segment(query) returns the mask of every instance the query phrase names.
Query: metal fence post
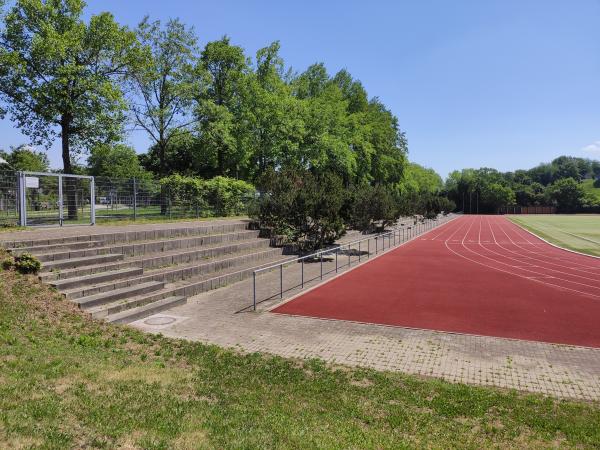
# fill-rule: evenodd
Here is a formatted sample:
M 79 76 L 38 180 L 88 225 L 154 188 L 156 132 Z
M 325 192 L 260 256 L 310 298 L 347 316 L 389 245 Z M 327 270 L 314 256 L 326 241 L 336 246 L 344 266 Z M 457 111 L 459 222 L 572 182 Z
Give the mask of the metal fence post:
M 134 222 L 137 218 L 137 184 L 135 176 L 132 180 L 133 186 L 133 208 L 134 210 L 133 212 Z
M 254 270 L 253 275 L 253 308 L 255 312 L 256 310 L 256 273 Z
M 367 257 L 369 260 L 370 256 L 370 238 L 367 238 L 367 247 L 368 245 L 367 253 Z
M 63 206 L 63 192 L 62 179 L 62 175 L 58 175 L 58 179 L 59 209 L 59 222 L 60 226 L 63 226 L 64 215 Z
M 19 208 L 19 214 L 20 226 L 25 227 L 27 224 L 26 198 L 26 188 L 25 177 L 24 173 L 20 171 L 18 174 L 18 186 L 19 198 L 18 202 Z
M 95 181 L 94 177 L 91 177 L 90 182 L 90 217 L 91 225 L 95 225 L 96 221 L 95 206 L 96 201 L 95 190 Z
M 280 267 L 280 300 L 283 296 L 283 264 L 281 264 Z
M 351 265 L 351 251 L 350 244 L 348 244 L 348 267 L 352 266 Z
M 361 259 L 361 241 L 359 241 L 358 244 L 358 260 L 360 263 Z
M 301 262 L 301 284 L 302 290 L 304 287 L 304 259 L 302 259 Z
M 320 275 L 321 281 L 323 278 L 323 253 L 320 253 Z
M 335 272 L 338 273 L 338 256 L 339 250 L 340 249 L 336 250 L 335 257 Z
M 378 236 L 376 236 L 375 239 L 375 253 L 377 256 L 378 248 Z

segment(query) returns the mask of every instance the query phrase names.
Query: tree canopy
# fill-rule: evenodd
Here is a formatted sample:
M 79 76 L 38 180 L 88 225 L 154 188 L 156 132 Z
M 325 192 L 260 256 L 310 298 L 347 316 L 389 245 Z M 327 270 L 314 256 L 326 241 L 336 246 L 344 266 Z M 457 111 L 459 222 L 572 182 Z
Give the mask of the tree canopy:
M 598 206 L 596 198 L 585 193 L 580 182 L 586 179 L 600 179 L 600 161 L 566 156 L 561 156 L 546 164 L 541 164 L 531 169 L 502 173 L 494 169 L 485 168 L 479 169 L 467 169 L 452 172 L 446 180 L 445 187 L 448 197 L 455 202 L 459 209 L 466 212 L 497 212 L 499 208 L 510 206 L 555 206 L 560 211 L 576 211 L 586 207 Z
M 366 226 L 393 216 L 401 203 L 404 213 L 415 213 L 414 203 L 424 212 L 436 208 L 444 184 L 434 171 L 408 162 L 408 143 L 398 120 L 380 98 L 370 95 L 361 82 L 344 69 L 332 75 L 320 61 L 298 72 L 287 67 L 280 53 L 280 42 L 273 41 L 250 56 L 227 36 L 200 46 L 194 30 L 176 18 L 163 23 L 144 17 L 135 30 L 119 25 L 108 11 L 86 18 L 84 0 L 15 0 L 8 9 L 0 35 L 0 99 L 18 128 L 35 142 L 49 147 L 60 136 L 64 173 L 78 171 L 75 156 L 86 153 L 89 173 L 97 176 L 166 178 L 172 175 L 222 180 L 236 179 L 261 184 L 266 173 L 302 174 L 302 187 L 315 198 L 296 196 L 316 221 L 320 205 L 342 215 L 349 204 L 371 204 L 368 213 L 359 221 Z M 139 156 L 126 143 L 126 124 L 146 133 L 152 143 L 147 152 Z M 339 188 L 353 195 L 344 196 L 344 204 L 325 205 L 327 193 Z M 334 236 L 340 222 L 336 219 L 324 228 L 332 226 L 324 235 Z M 166 187 L 180 179 L 172 177 Z M 67 187 L 67 195 L 75 195 Z M 74 197 L 67 202 L 75 205 Z
M 149 179 L 153 176 L 145 170 L 144 170 L 134 149 L 126 145 L 122 144 L 111 145 L 105 144 L 101 144 L 92 148 L 88 160 L 88 172 L 90 175 L 126 179 L 126 178 Z
M 48 171 L 49 167 L 49 163 L 47 155 L 44 153 L 36 150 L 26 145 L 22 145 L 15 148 L 11 148 L 8 152 L 0 150 L 0 157 L 7 161 L 10 167 L 15 170 L 25 171 L 42 172 Z

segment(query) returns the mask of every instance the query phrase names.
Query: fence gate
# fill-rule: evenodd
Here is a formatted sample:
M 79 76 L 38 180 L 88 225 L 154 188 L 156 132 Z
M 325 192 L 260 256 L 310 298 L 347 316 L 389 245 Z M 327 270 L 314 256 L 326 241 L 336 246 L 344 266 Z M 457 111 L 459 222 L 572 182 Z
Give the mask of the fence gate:
M 18 176 L 19 206 L 19 220 L 21 226 L 52 225 L 82 225 L 95 223 L 95 206 L 94 177 L 88 176 L 31 172 L 19 172 Z

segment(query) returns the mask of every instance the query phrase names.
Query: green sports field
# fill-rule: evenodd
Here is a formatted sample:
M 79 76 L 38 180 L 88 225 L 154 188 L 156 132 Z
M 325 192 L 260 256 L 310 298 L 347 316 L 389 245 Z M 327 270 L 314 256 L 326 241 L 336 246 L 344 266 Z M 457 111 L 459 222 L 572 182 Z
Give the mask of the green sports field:
M 520 215 L 518 216 L 508 216 L 512 221 L 550 242 L 559 246 L 584 253 L 596 256 L 600 256 L 600 215 Z

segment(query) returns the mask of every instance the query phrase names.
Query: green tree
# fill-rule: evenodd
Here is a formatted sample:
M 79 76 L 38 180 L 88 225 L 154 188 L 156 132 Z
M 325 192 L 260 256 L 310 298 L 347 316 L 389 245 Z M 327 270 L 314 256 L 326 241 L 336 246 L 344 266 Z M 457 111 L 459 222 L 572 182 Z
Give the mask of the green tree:
M 408 163 L 404 172 L 404 177 L 401 183 L 406 185 L 407 189 L 422 193 L 427 192 L 436 193 L 442 190 L 443 186 L 444 186 L 442 178 L 432 169 L 421 166 L 415 163 Z
M 216 175 L 237 175 L 245 153 L 238 147 L 239 130 L 235 128 L 240 112 L 240 86 L 248 69 L 248 62 L 241 47 L 230 44 L 230 39 L 226 36 L 217 41 L 209 42 L 202 51 L 199 64 L 196 69 L 196 73 L 206 81 L 196 96 L 197 106 L 195 112 L 197 123 L 197 130 L 202 148 L 202 155 L 212 162 Z
M 150 173 L 144 170 L 134 149 L 126 145 L 122 144 L 110 145 L 112 144 L 102 144 L 93 147 L 88 158 L 88 170 L 90 175 L 117 178 L 126 178 L 149 179 L 152 177 Z
M 579 183 L 574 178 L 564 178 L 558 180 L 548 188 L 548 196 L 555 204 L 560 212 L 571 212 L 575 211 L 582 206 L 585 196 L 585 192 Z
M 291 89 L 282 79 L 283 62 L 278 54 L 279 43 L 275 42 L 270 45 L 257 51 L 256 58 L 256 70 L 246 76 L 241 91 L 241 111 L 240 120 L 244 125 L 240 129 L 241 145 L 247 152 L 248 173 L 251 179 L 256 179 L 269 168 L 284 167 L 306 168 L 307 163 L 301 152 L 301 145 L 305 135 L 305 105 L 291 94 Z
M 10 152 L 5 152 L 0 150 L 0 157 L 6 160 L 13 169 L 21 171 L 46 172 L 49 170 L 49 162 L 46 154 L 35 150 L 31 146 L 22 145 L 16 148 L 12 148 Z
M 170 142 L 176 136 L 187 130 L 194 120 L 190 110 L 195 92 L 198 88 L 198 81 L 192 76 L 197 57 L 196 37 L 192 29 L 187 27 L 177 19 L 169 20 L 163 28 L 160 21 L 151 21 L 146 16 L 136 29 L 137 37 L 146 50 L 147 59 L 143 65 L 138 65 L 130 70 L 130 80 L 133 88 L 130 100 L 130 109 L 136 126 L 144 130 L 152 141 L 158 157 L 158 173 L 162 178 L 168 174 L 167 152 Z
M 351 200 L 345 208 L 345 220 L 349 223 L 352 228 L 365 232 L 369 232 L 377 229 L 381 231 L 386 227 L 396 222 L 399 216 L 399 209 L 392 192 L 390 188 L 379 185 L 373 186 L 366 184 L 354 188 L 349 194 Z
M 480 203 L 480 212 L 497 212 L 499 208 L 513 205 L 516 203 L 515 192 L 510 188 L 499 183 L 491 182 L 493 183 L 486 184 L 482 187 L 479 193 L 480 197 L 477 199 Z
M 120 135 L 126 106 L 118 82 L 130 66 L 135 66 L 141 60 L 141 53 L 134 33 L 116 23 L 112 15 L 106 12 L 91 16 L 88 22 L 83 21 L 85 2 L 81 0 L 17 0 L 5 17 L 5 26 L 0 35 L 0 95 L 8 106 L 8 111 L 19 129 L 35 143 L 49 146 L 57 135 L 61 136 L 63 167 L 65 173 L 73 173 L 73 152 L 79 152 L 99 142 L 111 141 Z M 74 219 L 77 214 L 74 189 L 67 188 L 68 216 Z
M 330 173 L 314 175 L 309 171 L 304 170 L 288 169 L 279 172 L 269 169 L 261 176 L 259 189 L 262 193 L 255 216 L 260 221 L 262 226 L 272 228 L 275 235 L 285 235 L 291 240 L 298 243 L 303 250 L 313 250 L 332 243 L 344 234 L 345 228 L 342 214 L 345 192 L 340 178 Z

